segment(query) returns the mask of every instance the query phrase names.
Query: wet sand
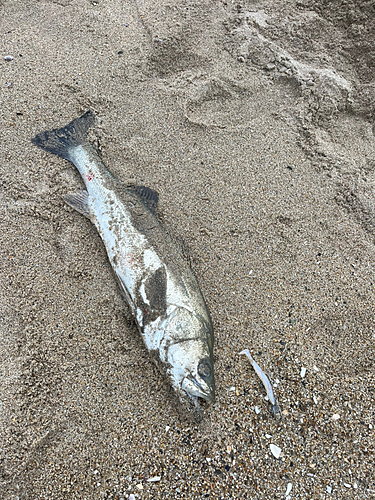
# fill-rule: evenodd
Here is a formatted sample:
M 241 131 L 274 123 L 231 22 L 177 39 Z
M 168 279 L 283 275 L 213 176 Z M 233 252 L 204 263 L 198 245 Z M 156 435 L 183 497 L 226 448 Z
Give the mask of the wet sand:
M 374 444 L 375 138 L 374 11 L 368 2 L 282 2 L 137 1 L 56 0 L 48 2 L 1 0 L 0 195 L 2 209 L 0 257 L 0 490 L 5 500 L 28 499 L 151 499 L 260 499 L 283 498 L 326 499 L 374 498 Z M 62 196 L 83 186 L 72 164 L 35 148 L 29 139 L 42 130 L 61 127 L 90 108 L 100 118 L 92 136 L 110 170 L 125 182 L 143 184 L 159 191 L 161 220 L 188 246 L 192 264 L 214 320 L 217 403 L 202 405 L 203 419 L 200 424 L 184 417 L 163 378 L 150 359 L 114 279 L 103 245 L 92 223 L 64 204 Z M 275 384 L 283 420 L 274 420 L 262 386 L 248 360 L 238 353 L 246 347 Z M 271 455 L 270 443 L 282 449 L 279 459 Z

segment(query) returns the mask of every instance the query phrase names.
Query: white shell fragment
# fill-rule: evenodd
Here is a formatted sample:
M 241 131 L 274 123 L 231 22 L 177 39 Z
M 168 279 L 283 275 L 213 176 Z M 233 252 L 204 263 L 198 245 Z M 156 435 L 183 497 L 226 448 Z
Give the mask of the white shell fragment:
M 254 409 L 256 414 L 259 414 L 261 410 L 260 411 L 259 407 L 255 406 Z
M 305 367 L 301 367 L 300 375 L 302 379 L 303 378 L 304 378 L 306 374 L 306 369 Z
M 281 452 L 281 448 L 273 444 L 270 444 L 270 450 L 274 457 L 277 459 L 280 457 Z
M 340 415 L 339 414 L 335 414 L 333 415 L 332 415 L 331 419 L 335 421 L 338 421 L 336 420 L 340 419 Z
M 13 60 L 14 59 L 13 56 L 9 55 L 5 55 L 7 56 L 4 56 L 4 60 L 9 62 Z
M 248 349 L 245 349 L 238 354 L 245 354 L 249 359 L 255 371 L 262 382 L 266 390 L 268 399 L 272 405 L 272 412 L 276 419 L 279 417 L 281 412 L 274 395 L 272 386 L 267 376 L 266 375 L 252 357 Z
M 326 487 L 327 493 L 331 493 L 332 492 L 332 488 L 329 486 Z
M 316 405 L 318 404 L 318 399 L 314 394 L 313 396 L 313 400 Z
M 143 485 L 140 483 L 136 485 L 136 488 L 140 490 L 143 490 Z
M 147 479 L 147 482 L 157 482 L 161 480 L 161 476 L 157 476 Z
M 288 483 L 287 486 L 287 488 L 285 494 L 286 498 L 289 495 L 292 489 L 292 485 L 293 487 L 292 483 Z
M 130 494 L 128 498 L 128 500 L 135 500 L 135 495 L 134 494 Z

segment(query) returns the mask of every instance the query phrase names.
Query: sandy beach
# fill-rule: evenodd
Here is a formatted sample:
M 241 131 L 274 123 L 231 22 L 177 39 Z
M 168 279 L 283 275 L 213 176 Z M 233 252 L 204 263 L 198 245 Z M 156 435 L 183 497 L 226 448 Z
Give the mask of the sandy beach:
M 375 3 L 350 0 L 225 1 L 195 0 L 44 0 L 0 0 L 0 129 L 0 239 L 0 497 L 4 500 L 264 499 L 375 499 L 374 420 L 375 214 Z M 214 405 L 202 403 L 203 420 L 199 423 L 184 415 L 142 342 L 129 309 L 119 291 L 101 239 L 90 221 L 64 204 L 63 195 L 80 190 L 83 184 L 72 164 L 37 148 L 30 141 L 37 133 L 65 125 L 90 108 L 99 119 L 90 136 L 109 169 L 124 182 L 148 186 L 158 192 L 160 220 L 188 247 L 191 262 L 212 316 L 215 335 L 214 355 L 217 397 Z M 282 413 L 281 421 L 273 417 L 261 383 L 247 358 L 238 354 L 246 347 L 272 380 Z

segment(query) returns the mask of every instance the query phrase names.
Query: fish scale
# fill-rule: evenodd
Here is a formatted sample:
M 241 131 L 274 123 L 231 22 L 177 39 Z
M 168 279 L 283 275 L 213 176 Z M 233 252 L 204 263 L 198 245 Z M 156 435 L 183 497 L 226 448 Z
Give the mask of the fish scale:
M 80 173 L 87 191 L 67 195 L 65 199 L 69 205 L 89 218 L 96 227 L 106 248 L 109 260 L 126 299 L 130 306 L 145 344 L 149 351 L 155 354 L 181 401 L 192 400 L 196 403 L 199 397 L 213 403 L 215 396 L 215 388 L 213 364 L 213 329 L 211 319 L 197 281 L 173 240 L 157 218 L 158 194 L 145 186 L 123 185 L 105 166 L 96 150 L 87 140 L 88 129 L 95 124 L 95 115 L 90 111 L 62 128 L 40 133 L 31 141 L 37 146 L 72 162 Z

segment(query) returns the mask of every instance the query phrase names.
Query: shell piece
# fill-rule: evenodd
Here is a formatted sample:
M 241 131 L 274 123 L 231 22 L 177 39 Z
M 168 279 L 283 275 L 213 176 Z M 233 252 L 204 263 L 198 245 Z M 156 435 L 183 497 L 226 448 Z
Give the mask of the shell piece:
M 262 382 L 266 390 L 268 399 L 271 403 L 272 407 L 272 413 L 275 418 L 280 418 L 281 411 L 276 401 L 272 386 L 267 376 L 252 357 L 248 349 L 245 349 L 238 354 L 245 354 L 249 359 L 255 371 Z
M 277 459 L 280 457 L 281 452 L 281 448 L 273 444 L 270 444 L 270 450 L 274 457 Z

